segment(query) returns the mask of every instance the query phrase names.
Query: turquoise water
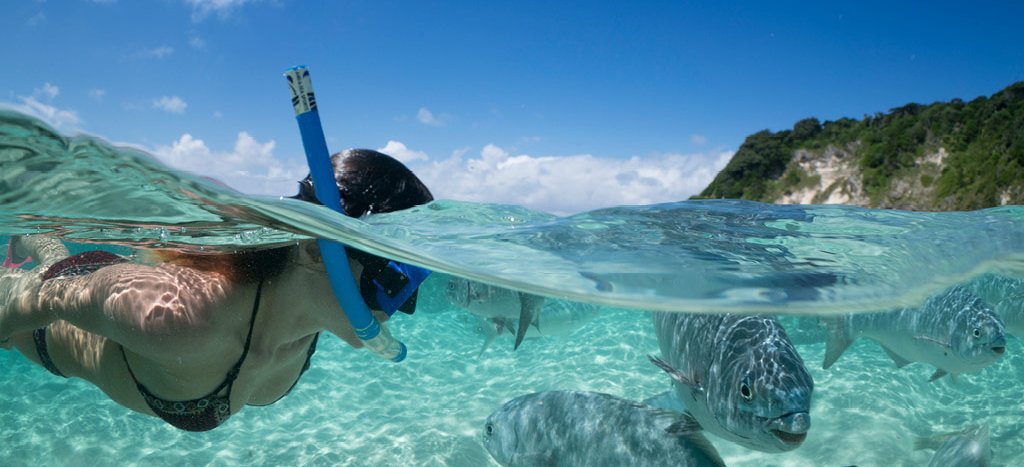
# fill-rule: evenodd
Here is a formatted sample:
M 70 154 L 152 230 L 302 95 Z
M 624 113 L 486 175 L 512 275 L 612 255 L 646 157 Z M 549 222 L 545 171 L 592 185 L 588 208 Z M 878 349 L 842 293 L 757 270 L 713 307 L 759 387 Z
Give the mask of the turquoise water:
M 212 433 L 191 434 L 119 407 L 87 383 L 58 379 L 15 353 L 0 351 L 0 367 L 6 376 L 0 384 L 0 465 L 212 464 L 217 465 L 494 465 L 481 443 L 483 419 L 507 400 L 529 392 L 558 389 L 598 391 L 641 400 L 669 389 L 668 378 L 646 358 L 659 352 L 646 310 L 779 313 L 815 381 L 811 429 L 803 446 L 784 455 L 754 452 L 709 436 L 729 465 L 922 465 L 932 452 L 913 450 L 914 438 L 959 430 L 971 423 L 989 425 L 996 465 L 1024 465 L 1024 426 L 1020 384 L 1024 379 L 1024 345 L 1011 336 L 1004 357 L 979 373 L 927 383 L 934 368 L 918 363 L 899 369 L 872 341 L 860 340 L 829 370 L 820 369 L 825 348 L 817 316 L 918 304 L 924 297 L 988 272 L 1024 279 L 1024 207 L 1015 206 L 965 213 L 914 213 L 831 206 L 778 206 L 736 201 L 688 202 L 608 209 L 561 218 L 512 206 L 442 201 L 404 212 L 353 221 L 309 204 L 274 198 L 248 198 L 202 179 L 169 171 L 144 153 L 112 147 L 90 138 L 65 138 L 33 120 L 10 113 L 0 115 L 0 236 L 49 231 L 76 243 L 76 249 L 130 247 L 222 251 L 288 242 L 309 235 L 329 237 L 447 273 L 600 307 L 594 318 L 563 336 L 530 338 L 516 352 L 507 333 L 481 354 L 485 335 L 478 320 L 444 299 L 445 277 L 438 272 L 424 285 L 417 314 L 393 319 L 390 329 L 411 348 L 408 360 L 396 366 L 330 337 L 323 340 L 308 372 L 289 397 L 267 408 L 248 407 Z

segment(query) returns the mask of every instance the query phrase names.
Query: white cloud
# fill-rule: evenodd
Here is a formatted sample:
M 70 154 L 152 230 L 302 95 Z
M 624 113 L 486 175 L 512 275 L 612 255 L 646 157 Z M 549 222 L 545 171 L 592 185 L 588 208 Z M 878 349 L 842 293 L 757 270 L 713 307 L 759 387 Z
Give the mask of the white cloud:
M 218 151 L 210 149 L 203 140 L 186 133 L 168 146 L 161 146 L 152 151 L 163 162 L 176 169 L 188 171 L 216 179 L 240 191 L 252 194 L 279 195 L 292 195 L 296 190 L 296 182 L 308 172 L 304 161 L 287 162 L 274 157 L 273 152 L 276 145 L 275 141 L 260 142 L 243 130 L 238 135 L 232 151 Z
M 61 109 L 49 104 L 41 102 L 34 97 L 19 96 L 20 104 L 16 104 L 12 106 L 15 110 L 34 116 L 42 120 L 57 129 L 75 129 L 82 122 L 74 110 L 65 109 Z
M 33 91 L 33 97 L 42 98 L 51 101 L 59 95 L 59 88 L 56 86 L 48 82 L 47 82 L 40 88 L 35 88 Z
M 135 53 L 132 57 L 146 59 L 161 59 L 173 54 L 174 48 L 166 45 L 149 49 L 145 49 Z
M 34 89 L 31 96 L 17 96 L 19 103 L 0 103 L 0 106 L 10 107 L 15 110 L 38 118 L 55 128 L 63 130 L 76 130 L 81 121 L 76 111 L 69 109 L 62 109 L 52 105 L 52 101 L 59 95 L 60 91 L 58 87 L 46 81 L 41 87 Z
M 106 90 L 98 88 L 94 88 L 96 89 L 91 89 L 87 91 L 88 96 L 93 99 L 98 101 L 102 101 L 106 94 Z
M 698 145 L 703 145 L 707 144 L 708 140 L 707 140 L 706 136 L 699 134 L 695 134 L 691 135 L 690 140 L 693 144 Z
M 252 0 L 185 0 L 185 4 L 192 6 L 192 20 L 198 22 L 204 19 L 212 13 L 215 13 L 222 18 L 227 18 L 234 11 Z
M 170 113 L 184 113 L 187 107 L 187 103 L 178 96 L 164 96 L 160 98 L 153 100 L 152 104 L 153 108 L 160 109 Z
M 201 49 L 199 50 L 205 49 L 206 45 L 205 41 L 202 37 L 198 35 L 198 33 L 193 32 L 189 34 L 188 42 L 190 46 L 196 49 Z
M 30 17 L 26 20 L 27 25 L 32 26 L 32 27 L 36 26 L 42 22 L 46 19 L 46 14 L 39 12 L 34 15 Z
M 459 151 L 444 160 L 410 166 L 428 186 L 437 198 L 514 204 L 558 214 L 569 214 L 608 206 L 645 204 L 684 200 L 704 189 L 732 156 L 732 152 L 687 155 L 669 154 L 624 159 L 602 158 L 587 154 L 564 156 L 533 156 L 524 154 L 514 155 L 497 145 L 486 145 L 476 157 L 466 157 L 466 151 Z
M 419 160 L 427 160 L 428 156 L 425 152 L 408 149 L 405 144 L 394 140 L 389 140 L 383 148 L 377 149 L 378 151 L 391 156 L 406 164 Z
M 445 125 L 444 116 L 440 116 L 436 117 L 430 110 L 422 106 L 418 111 L 417 116 L 417 120 L 421 123 L 428 126 L 440 127 Z

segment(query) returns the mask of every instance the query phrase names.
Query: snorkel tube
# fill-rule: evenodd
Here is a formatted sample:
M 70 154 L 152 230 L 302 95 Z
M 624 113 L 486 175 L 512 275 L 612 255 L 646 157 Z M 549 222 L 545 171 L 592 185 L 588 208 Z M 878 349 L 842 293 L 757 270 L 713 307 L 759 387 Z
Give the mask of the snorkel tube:
M 405 359 L 407 352 L 406 346 L 392 337 L 386 328 L 375 319 L 361 296 L 350 268 L 344 246 L 339 243 L 324 239 L 317 239 L 318 244 L 334 294 L 353 327 L 357 336 L 369 350 L 382 357 L 398 363 Z M 325 206 L 337 212 L 345 214 L 342 206 L 313 91 L 309 71 L 304 65 L 289 68 L 284 74 L 287 79 L 303 145 L 313 182 L 317 199 Z

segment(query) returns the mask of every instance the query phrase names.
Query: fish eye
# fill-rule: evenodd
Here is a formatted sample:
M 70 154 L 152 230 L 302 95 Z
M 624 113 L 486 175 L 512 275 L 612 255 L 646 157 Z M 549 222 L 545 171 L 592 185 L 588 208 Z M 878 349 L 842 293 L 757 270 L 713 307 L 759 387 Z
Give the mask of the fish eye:
M 485 432 L 487 436 L 489 436 L 493 434 L 494 429 L 492 424 L 489 423 L 485 425 Z
M 745 383 L 741 383 L 740 389 L 740 393 L 742 397 L 748 401 L 752 399 L 752 392 L 749 386 L 744 382 Z
M 981 332 L 979 328 L 974 328 L 973 331 L 973 336 L 976 338 L 980 338 L 981 336 Z

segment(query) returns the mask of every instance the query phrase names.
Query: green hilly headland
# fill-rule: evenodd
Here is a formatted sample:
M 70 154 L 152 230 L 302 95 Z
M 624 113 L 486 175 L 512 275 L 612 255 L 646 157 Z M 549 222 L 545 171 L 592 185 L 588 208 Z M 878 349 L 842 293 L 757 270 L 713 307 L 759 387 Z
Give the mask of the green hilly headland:
M 815 118 L 807 118 L 796 123 L 792 129 L 775 132 L 765 130 L 748 136 L 731 160 L 706 189 L 694 198 L 734 198 L 779 203 L 830 203 L 853 204 L 867 207 L 933 211 L 978 209 L 1007 204 L 1024 204 L 1024 82 L 1018 82 L 988 97 L 979 97 L 967 102 L 959 99 L 925 105 L 912 103 L 858 120 L 848 118 L 822 122 Z

